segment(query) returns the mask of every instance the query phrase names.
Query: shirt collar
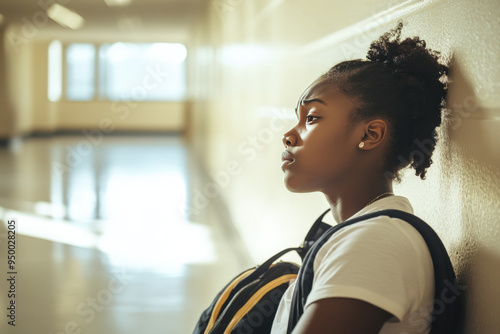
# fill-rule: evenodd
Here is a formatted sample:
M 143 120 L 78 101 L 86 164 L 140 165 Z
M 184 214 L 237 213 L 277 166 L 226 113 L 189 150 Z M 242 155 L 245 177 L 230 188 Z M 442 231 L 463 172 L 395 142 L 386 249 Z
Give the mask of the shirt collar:
M 413 208 L 411 204 L 407 198 L 403 196 L 393 195 L 392 196 L 384 197 L 366 206 L 349 218 L 349 219 L 353 218 L 369 213 L 387 209 L 395 209 L 407 212 L 412 214 L 414 213 Z

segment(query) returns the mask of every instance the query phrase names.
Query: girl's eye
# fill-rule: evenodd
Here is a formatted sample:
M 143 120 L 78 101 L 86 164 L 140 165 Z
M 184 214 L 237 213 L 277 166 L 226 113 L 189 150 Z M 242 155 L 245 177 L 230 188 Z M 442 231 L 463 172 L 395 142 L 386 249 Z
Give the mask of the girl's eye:
M 306 115 L 306 119 L 308 123 L 310 123 L 318 119 L 319 119 L 319 117 L 313 116 L 309 116 L 311 115 L 307 116 Z

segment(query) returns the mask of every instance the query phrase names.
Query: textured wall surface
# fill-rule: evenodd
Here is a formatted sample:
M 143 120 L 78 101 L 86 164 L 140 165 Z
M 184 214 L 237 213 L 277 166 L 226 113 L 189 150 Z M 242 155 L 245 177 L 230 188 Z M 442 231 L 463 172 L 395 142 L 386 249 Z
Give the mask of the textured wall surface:
M 286 0 L 221 1 L 217 0 L 203 22 L 195 28 L 196 36 L 192 49 L 191 87 L 193 100 L 191 122 L 192 140 L 212 176 L 220 185 L 216 192 L 208 184 L 197 190 L 200 198 L 222 197 L 229 208 L 230 215 L 254 259 L 260 261 L 278 249 L 299 243 L 312 220 L 328 206 L 321 194 L 291 194 L 284 187 L 280 168 L 281 136 L 294 122 L 293 108 L 302 91 L 318 76 L 340 60 L 364 57 L 370 42 L 389 29 L 401 18 L 405 21 L 404 36 L 417 35 L 426 40 L 430 47 L 443 52 L 450 59 L 451 77 L 449 99 L 450 113 L 446 117 L 440 130 L 440 141 L 426 180 L 422 181 L 409 172 L 395 189 L 396 193 L 409 197 L 417 213 L 434 227 L 446 244 L 461 281 L 467 285 L 464 295 L 466 302 L 464 333 L 497 333 L 500 329 L 500 244 L 499 240 L 500 154 L 495 136 L 500 130 L 500 66 L 498 62 L 500 51 L 500 4 L 496 1 L 380 1 L 376 4 L 365 0 L 348 1 Z M 202 209 L 206 202 L 199 201 L 192 206 Z

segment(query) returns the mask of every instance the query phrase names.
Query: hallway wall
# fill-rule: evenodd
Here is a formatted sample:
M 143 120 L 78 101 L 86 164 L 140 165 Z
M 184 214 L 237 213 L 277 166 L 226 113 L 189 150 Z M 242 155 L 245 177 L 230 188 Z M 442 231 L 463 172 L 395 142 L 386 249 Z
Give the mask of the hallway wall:
M 194 218 L 217 197 L 223 198 L 229 209 L 229 213 L 255 261 L 261 261 L 279 249 L 300 243 L 310 224 L 328 205 L 321 194 L 291 194 L 284 188 L 280 167 L 281 137 L 294 123 L 294 107 L 302 91 L 317 77 L 343 59 L 364 58 L 370 42 L 394 26 L 399 19 L 404 19 L 403 36 L 419 35 L 432 48 L 451 56 L 451 80 L 448 103 L 451 109 L 440 130 L 440 141 L 426 180 L 422 181 L 409 172 L 395 188 L 396 193 L 406 196 L 413 202 L 416 213 L 432 225 L 445 242 L 461 281 L 467 283 L 465 333 L 496 333 L 500 327 L 500 319 L 496 314 L 500 304 L 500 227 L 498 223 L 500 191 L 500 153 L 494 136 L 500 129 L 500 68 L 498 64 L 500 23 L 500 7 L 496 1 L 437 0 L 381 1 L 375 3 L 363 0 L 326 2 L 322 1 L 276 0 L 232 1 L 216 0 L 204 20 L 195 29 L 195 67 L 191 68 L 192 94 L 191 139 L 214 180 L 193 191 L 194 199 L 189 208 Z
M 136 33 L 132 38 L 116 32 L 104 36 L 91 36 L 84 38 L 64 35 L 64 31 L 54 34 L 49 39 L 46 36 L 27 38 L 21 25 L 12 25 L 5 29 L 0 30 L 1 37 L 0 60 L 2 64 L 0 75 L 1 80 L 0 87 L 5 97 L 0 103 L 0 120 L 7 120 L 0 124 L 0 139 L 37 132 L 48 133 L 59 130 L 86 131 L 96 130 L 104 134 L 120 131 L 184 131 L 186 123 L 186 105 L 185 101 L 171 102 L 142 101 L 138 99 L 127 102 L 94 100 L 88 102 L 68 101 L 63 98 L 55 103 L 47 99 L 48 81 L 48 46 L 54 40 L 61 40 L 63 45 L 73 42 L 100 43 L 114 41 L 147 42 L 175 42 L 186 43 L 186 37 L 166 33 L 160 37 L 156 32 L 149 35 Z M 143 83 L 138 82 L 136 87 L 141 88 Z M 148 75 L 145 69 L 144 77 Z
M 11 120 L 10 117 L 9 105 L 7 99 L 7 89 L 6 68 L 5 64 L 6 60 L 5 53 L 5 27 L 0 26 L 0 140 L 9 137 Z

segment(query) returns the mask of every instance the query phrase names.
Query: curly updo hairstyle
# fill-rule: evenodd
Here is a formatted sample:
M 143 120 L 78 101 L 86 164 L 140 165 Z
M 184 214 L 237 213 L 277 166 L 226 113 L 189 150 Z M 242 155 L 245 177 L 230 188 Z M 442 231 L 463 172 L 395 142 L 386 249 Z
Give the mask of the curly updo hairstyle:
M 437 142 L 436 128 L 440 126 L 442 114 L 446 109 L 446 103 L 448 66 L 439 62 L 440 53 L 426 48 L 426 42 L 416 37 L 401 40 L 401 31 L 404 23 L 399 22 L 397 27 L 384 34 L 370 45 L 366 60 L 360 59 L 340 62 L 323 75 L 342 92 L 354 100 L 357 107 L 350 115 L 353 123 L 363 120 L 379 118 L 386 120 L 389 125 L 390 148 L 387 156 L 386 177 L 399 181 L 401 180 L 399 172 L 406 167 L 414 168 L 417 176 L 424 180 L 427 168 L 433 163 L 431 157 Z

